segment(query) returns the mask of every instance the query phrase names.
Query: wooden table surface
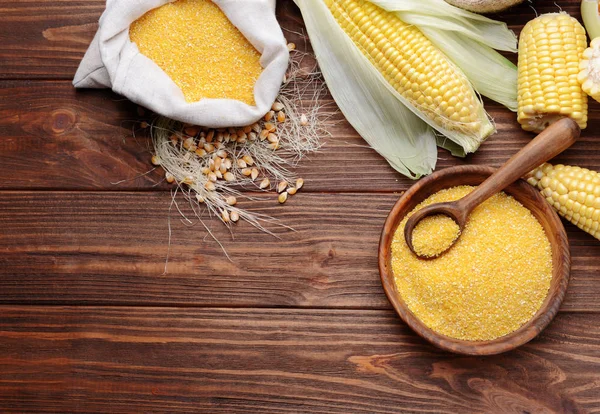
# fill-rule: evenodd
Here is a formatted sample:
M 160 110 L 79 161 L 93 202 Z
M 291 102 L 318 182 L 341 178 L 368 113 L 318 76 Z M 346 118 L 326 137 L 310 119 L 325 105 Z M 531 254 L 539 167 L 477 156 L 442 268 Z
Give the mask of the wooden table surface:
M 571 284 L 559 315 L 541 336 L 516 351 L 493 357 L 462 357 L 437 350 L 416 336 L 394 313 L 382 290 L 377 269 L 377 241 L 386 216 L 399 194 L 411 185 L 363 142 L 345 121 L 334 126 L 323 150 L 299 167 L 307 187 L 281 207 L 274 201 L 244 202 L 244 206 L 278 217 L 297 231 L 275 230 L 280 239 L 259 232 L 243 222 L 236 227 L 234 240 L 218 222 L 209 223 L 234 260 L 228 261 L 199 225 L 190 229 L 174 218 L 168 274 L 162 275 L 167 251 L 170 190 L 158 171 L 141 177 L 150 167 L 150 140 L 142 134 L 131 137 L 131 128 L 139 118 L 136 106 L 109 91 L 75 91 L 70 82 L 104 10 L 104 0 L 0 0 L 0 412 L 258 412 L 365 413 L 472 412 L 551 413 L 600 412 L 600 242 L 568 224 L 573 260 Z M 485 102 L 499 130 L 475 155 L 459 161 L 441 150 L 438 168 L 470 163 L 498 166 L 532 138 L 516 124 L 515 116 L 496 104 Z M 600 105 L 592 104 L 591 121 L 580 142 L 559 157 L 559 161 L 600 170 Z M 284 28 L 299 32 L 303 23 L 297 7 L 289 0 L 280 2 L 277 13 Z M 500 16 L 517 31 L 536 13 L 526 4 Z M 578 0 L 560 0 L 558 6 L 578 17 Z M 532 2 L 539 13 L 558 10 L 552 1 Z

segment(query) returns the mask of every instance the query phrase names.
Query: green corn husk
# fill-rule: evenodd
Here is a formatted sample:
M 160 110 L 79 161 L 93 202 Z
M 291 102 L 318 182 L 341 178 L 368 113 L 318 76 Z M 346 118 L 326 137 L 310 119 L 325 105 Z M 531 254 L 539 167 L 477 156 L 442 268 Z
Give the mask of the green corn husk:
M 480 137 L 472 136 L 437 125 L 397 92 L 337 23 L 323 0 L 295 0 L 302 13 L 312 45 L 329 88 L 340 109 L 359 134 L 397 170 L 408 177 L 416 178 L 434 171 L 437 155 L 435 148 L 436 144 L 448 149 L 453 155 L 462 156 L 467 152 L 473 152 L 487 135 Z M 453 61 L 458 68 L 467 67 L 464 71 L 470 78 L 477 91 L 498 101 L 512 109 L 516 107 L 516 68 L 488 45 L 507 50 L 516 50 L 516 36 L 503 24 L 453 7 L 441 0 L 442 6 L 435 0 L 416 1 L 412 0 L 370 0 L 375 4 L 389 11 L 395 12 L 406 22 L 418 25 L 424 34 Z M 499 86 L 496 76 L 505 77 L 508 87 Z M 479 60 L 481 67 L 471 67 L 474 58 Z M 481 106 L 480 119 L 486 119 L 487 115 Z M 441 11 L 451 10 L 445 19 Z M 486 131 L 493 132 L 494 128 L 490 126 Z M 448 40 L 443 40 L 441 36 L 447 36 Z
M 433 130 L 401 102 L 393 94 L 379 79 L 381 75 L 340 28 L 322 0 L 296 0 L 303 14 L 304 21 L 311 40 L 312 46 L 329 89 L 339 108 L 356 131 L 400 173 L 414 179 L 431 173 L 435 167 L 437 158 L 436 136 Z

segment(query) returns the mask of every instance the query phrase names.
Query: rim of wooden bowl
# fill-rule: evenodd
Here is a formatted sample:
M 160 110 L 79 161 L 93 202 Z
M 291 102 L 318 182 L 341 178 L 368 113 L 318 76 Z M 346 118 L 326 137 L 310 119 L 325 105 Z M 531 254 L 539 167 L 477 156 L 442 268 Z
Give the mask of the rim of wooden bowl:
M 447 168 L 439 171 L 417 182 L 397 201 L 386 220 L 380 240 L 378 261 L 382 285 L 389 300 L 400 317 L 419 335 L 437 347 L 455 353 L 469 355 L 491 355 L 510 351 L 532 340 L 550 323 L 557 313 L 565 295 L 569 279 L 571 261 L 567 234 L 559 217 L 550 205 L 538 191 L 522 179 L 508 187 L 505 191 L 530 210 L 542 225 L 551 243 L 553 260 L 553 275 L 549 292 L 538 312 L 525 324 L 517 330 L 505 336 L 493 340 L 483 341 L 469 341 L 452 338 L 436 332 L 429 328 L 411 312 L 397 291 L 391 266 L 391 243 L 397 227 L 404 217 L 409 212 L 419 203 L 437 191 L 459 185 L 479 185 L 496 170 L 492 167 L 468 165 Z

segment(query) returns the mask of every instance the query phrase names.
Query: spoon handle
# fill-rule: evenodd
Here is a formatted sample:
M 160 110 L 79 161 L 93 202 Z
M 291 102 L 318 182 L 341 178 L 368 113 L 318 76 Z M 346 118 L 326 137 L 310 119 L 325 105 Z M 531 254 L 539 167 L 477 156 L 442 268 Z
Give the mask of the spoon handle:
M 527 173 L 556 156 L 575 143 L 579 137 L 581 130 L 577 123 L 569 118 L 563 118 L 550 126 L 542 132 L 527 145 L 511 158 L 499 169 L 471 193 L 459 201 L 462 209 L 467 213 L 496 193 L 500 192 L 509 185 Z

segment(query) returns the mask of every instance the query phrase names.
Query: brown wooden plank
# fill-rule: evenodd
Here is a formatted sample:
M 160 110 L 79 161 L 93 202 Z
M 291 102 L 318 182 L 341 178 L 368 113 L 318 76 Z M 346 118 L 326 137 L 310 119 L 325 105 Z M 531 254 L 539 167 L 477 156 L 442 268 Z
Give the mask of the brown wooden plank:
M 58 3 L 45 0 L 18 1 L 12 0 L 4 0 L 0 6 L 0 79 L 30 79 L 34 78 L 57 79 L 71 79 L 97 28 L 97 22 L 105 6 L 105 0 L 63 0 Z M 494 17 L 509 22 L 511 28 L 518 32 L 527 21 L 535 17 L 536 13 L 529 5 L 531 3 L 538 13 L 554 12 L 560 9 L 551 2 L 538 0 L 524 4 L 509 11 Z M 302 31 L 302 21 L 298 10 L 291 0 L 279 1 L 278 17 L 289 38 L 294 39 L 293 32 Z M 579 16 L 579 0 L 560 0 L 560 8 L 575 16 Z
M 163 180 L 161 169 L 144 176 L 153 167 L 149 161 L 151 144 L 146 131 L 140 130 L 134 121 L 140 119 L 135 105 L 113 93 L 97 90 L 75 91 L 69 82 L 0 81 L 0 189 L 105 189 L 112 190 L 171 189 Z M 325 145 L 320 153 L 314 154 L 300 164 L 297 172 L 307 180 L 307 191 L 404 191 L 413 183 L 396 172 L 356 134 L 354 130 L 340 115 L 330 129 L 332 136 L 325 139 Z M 478 152 L 464 159 L 458 159 L 441 149 L 438 169 L 468 163 L 498 166 L 515 153 L 531 139 L 532 135 L 521 130 L 513 113 L 491 103 L 488 107 L 500 131 L 485 143 Z M 560 157 L 557 161 L 600 170 L 600 149 L 595 147 L 600 129 L 600 105 L 592 105 L 590 126 L 578 143 Z
M 0 307 L 0 404 L 5 412 L 201 412 L 422 413 L 518 412 L 523 413 L 595 413 L 600 403 L 600 314 L 560 314 L 541 337 L 511 353 L 485 358 L 462 357 L 441 352 L 421 340 L 390 311 L 335 310 L 179 309 L 168 308 Z
M 166 189 L 160 171 L 141 177 L 150 169 L 147 137 L 131 138 L 132 124 L 126 121 L 139 119 L 134 107 L 115 94 L 99 91 L 75 92 L 69 83 L 3 81 L 0 86 L 0 156 L 3 162 L 0 166 L 0 189 L 109 189 L 113 190 Z M 66 0 L 59 5 L 45 1 L 5 2 L 0 6 L 0 31 L 6 31 L 0 53 L 0 78 L 36 77 L 65 79 L 63 69 L 77 62 L 69 53 L 81 54 L 93 34 L 94 22 L 103 10 L 104 0 L 95 0 L 86 2 Z M 346 121 L 330 129 L 333 134 L 322 151 L 299 167 L 299 173 L 311 182 L 306 191 L 401 191 L 412 183 L 395 172 L 361 140 Z M 462 160 L 451 157 L 446 151 L 440 151 L 439 168 L 466 163 L 499 165 L 526 143 L 532 136 L 520 130 L 513 115 L 496 104 L 488 103 L 487 107 L 497 123 L 499 133 L 482 146 L 479 152 Z M 600 170 L 600 152 L 589 148 L 597 139 L 600 106 L 592 105 L 590 126 L 580 142 L 558 160 Z M 279 3 L 278 15 L 288 37 L 302 48 L 306 45 L 295 32 L 302 31 L 302 19 L 296 7 L 288 0 Z M 527 5 L 523 5 L 499 17 L 511 22 L 515 30 L 535 14 Z M 578 1 L 561 1 L 561 7 L 577 16 Z M 553 11 L 557 6 L 544 2 L 533 2 L 539 13 Z M 37 55 L 40 61 L 23 59 L 20 52 L 32 59 Z
M 3 188 L 117 189 L 121 188 L 136 189 L 150 189 L 163 179 L 159 173 L 134 179 L 153 168 L 149 162 L 151 143 L 147 137 L 136 134 L 137 106 L 117 95 L 106 91 L 88 90 L 76 91 L 69 82 L 0 81 L 0 178 Z M 133 179 L 120 185 L 110 184 L 126 179 Z
M 191 228 L 182 223 L 175 207 L 171 215 L 172 235 L 168 274 L 162 275 L 168 250 L 168 221 L 171 198 L 168 193 L 70 192 L 4 192 L 0 200 L 0 303 L 27 304 L 59 303 L 72 304 L 120 304 L 230 306 L 269 306 L 390 308 L 379 281 L 377 266 L 378 238 L 385 219 L 397 196 L 374 194 L 315 194 L 299 193 L 281 207 L 272 194 L 263 201 L 240 201 L 240 205 L 274 217 L 295 230 L 272 227 L 278 238 L 262 233 L 245 223 L 235 226 L 234 239 L 218 220 L 205 220 L 233 258 L 231 263 L 199 223 Z M 584 310 L 600 311 L 600 242 L 569 225 L 573 256 L 572 280 L 562 309 L 569 311 Z M 182 212 L 192 215 L 189 206 L 179 197 Z
M 70 0 L 54 1 L 19 1 L 3 0 L 0 4 L 0 72 L 0 79 L 28 79 L 37 78 L 60 79 L 71 79 L 97 28 L 97 22 L 105 7 L 105 0 L 85 1 Z

